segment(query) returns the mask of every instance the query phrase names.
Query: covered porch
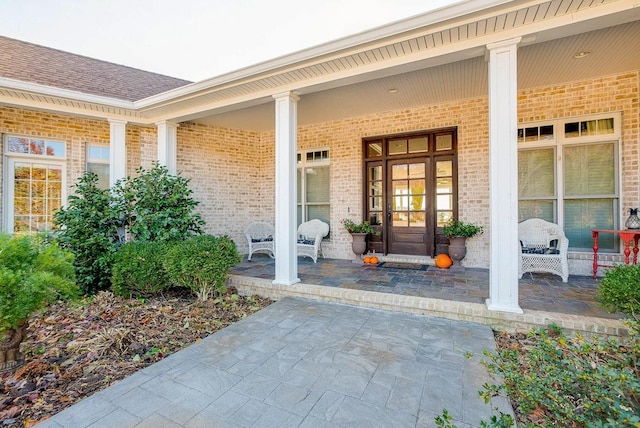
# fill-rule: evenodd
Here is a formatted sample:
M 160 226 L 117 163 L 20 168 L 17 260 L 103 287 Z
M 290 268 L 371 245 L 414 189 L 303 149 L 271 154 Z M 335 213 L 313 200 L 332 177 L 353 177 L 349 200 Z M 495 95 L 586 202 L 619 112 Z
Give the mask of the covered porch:
M 519 305 L 523 310 L 523 314 L 488 311 L 484 302 L 489 296 L 490 273 L 488 269 L 453 266 L 449 269 L 440 269 L 433 265 L 432 261 L 415 259 L 407 260 L 382 256 L 379 265 L 360 265 L 348 260 L 319 258 L 316 265 L 310 259 L 302 258 L 298 259 L 298 271 L 301 282 L 292 286 L 279 286 L 272 283 L 275 267 L 275 261 L 265 255 L 254 255 L 251 261 L 244 260 L 230 271 L 230 285 L 235 286 L 243 294 L 257 293 L 277 298 L 292 295 L 356 305 L 391 309 L 401 312 L 419 313 L 446 318 L 468 320 L 488 324 L 495 328 L 524 331 L 537 326 L 545 326 L 553 323 L 561 327 L 585 333 L 625 334 L 621 314 L 612 314 L 603 309 L 596 300 L 597 290 L 601 280 L 588 276 L 570 275 L 568 283 L 563 283 L 559 276 L 540 273 L 526 273 L 519 282 Z

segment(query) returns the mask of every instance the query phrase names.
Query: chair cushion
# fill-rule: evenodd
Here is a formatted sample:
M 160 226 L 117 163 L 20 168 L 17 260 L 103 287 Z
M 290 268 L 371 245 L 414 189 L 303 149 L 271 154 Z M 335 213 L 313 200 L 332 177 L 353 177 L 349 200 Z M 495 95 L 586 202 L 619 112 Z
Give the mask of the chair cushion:
M 252 237 L 251 242 L 266 242 L 273 241 L 273 237 L 271 236 L 263 238 L 253 238 Z
M 316 240 L 312 239 L 301 238 L 297 240 L 298 245 L 299 244 L 308 245 L 314 245 Z

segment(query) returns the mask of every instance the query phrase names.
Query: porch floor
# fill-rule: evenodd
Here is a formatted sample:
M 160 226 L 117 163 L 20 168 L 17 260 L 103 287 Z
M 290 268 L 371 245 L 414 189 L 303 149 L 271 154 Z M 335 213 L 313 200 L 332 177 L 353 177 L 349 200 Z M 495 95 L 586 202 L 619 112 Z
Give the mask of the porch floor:
M 489 270 L 456 266 L 446 269 L 440 269 L 434 266 L 411 263 L 414 268 L 400 268 L 395 262 L 387 262 L 376 266 L 356 264 L 349 260 L 319 258 L 316 265 L 311 259 L 299 257 L 298 262 L 298 276 L 302 283 L 324 286 L 429 298 L 471 303 L 483 304 L 489 296 Z M 541 311 L 600 318 L 617 319 L 623 318 L 621 314 L 612 314 L 603 309 L 596 300 L 597 289 L 600 281 L 588 276 L 570 275 L 568 283 L 563 283 L 559 276 L 541 273 L 526 273 L 519 282 L 519 305 L 524 310 Z M 273 280 L 275 273 L 275 263 L 270 257 L 259 254 L 254 254 L 251 261 L 244 260 L 229 272 L 235 275 Z

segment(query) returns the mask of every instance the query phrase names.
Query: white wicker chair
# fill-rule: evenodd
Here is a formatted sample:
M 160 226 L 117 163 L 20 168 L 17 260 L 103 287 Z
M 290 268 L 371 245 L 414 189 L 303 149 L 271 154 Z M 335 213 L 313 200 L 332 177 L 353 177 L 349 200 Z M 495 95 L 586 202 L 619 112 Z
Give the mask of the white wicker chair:
M 522 278 L 523 274 L 527 272 L 545 272 L 559 275 L 565 283 L 568 281 L 568 266 L 567 257 L 569 241 L 561 227 L 556 224 L 537 218 L 533 218 L 521 222 L 518 227 L 518 231 L 520 243 L 519 250 L 519 278 Z
M 266 252 L 271 258 L 275 258 L 275 247 L 274 242 L 275 228 L 270 224 L 265 222 L 257 221 L 249 224 L 245 230 L 245 234 L 249 247 L 249 251 L 248 260 L 250 261 L 253 253 L 259 252 Z
M 320 253 L 324 257 L 322 250 L 322 240 L 329 232 L 329 225 L 320 220 L 315 219 L 301 224 L 298 228 L 297 232 L 298 236 L 297 243 L 297 255 L 309 257 L 313 259 L 314 263 L 317 263 L 317 258 Z

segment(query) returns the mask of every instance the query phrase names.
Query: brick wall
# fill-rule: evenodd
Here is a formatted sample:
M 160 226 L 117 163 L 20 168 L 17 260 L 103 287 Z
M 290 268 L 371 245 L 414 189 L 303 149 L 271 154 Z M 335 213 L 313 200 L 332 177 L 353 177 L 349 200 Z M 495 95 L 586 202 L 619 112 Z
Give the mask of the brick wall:
M 328 147 L 330 151 L 331 173 L 331 240 L 324 246 L 327 257 L 351 258 L 350 237 L 338 223 L 345 217 L 360 218 L 362 211 L 362 167 L 361 140 L 365 137 L 456 126 L 458 132 L 459 207 L 461 220 L 484 224 L 487 234 L 468 241 L 467 266 L 487 267 L 489 262 L 489 232 L 488 115 L 487 98 L 483 97 L 376 114 L 301 127 L 298 132 L 298 145 L 300 150 Z M 201 202 L 198 209 L 207 223 L 207 232 L 228 234 L 237 242 L 240 250 L 246 252 L 247 246 L 242 232 L 248 222 L 257 218 L 274 222 L 275 162 L 274 132 L 257 133 L 209 127 L 192 123 L 182 123 L 178 129 L 178 171 L 191 180 L 195 198 Z M 640 206 L 638 147 L 640 110 L 638 103 L 640 72 L 631 72 L 553 86 L 530 89 L 519 93 L 519 121 L 524 122 L 618 111 L 622 111 L 622 208 Z M 67 185 L 71 186 L 84 170 L 84 142 L 109 143 L 109 122 L 3 107 L 0 111 L 0 132 L 66 141 L 68 150 Z M 156 128 L 127 125 L 127 170 L 131 175 L 140 164 L 147 169 L 157 157 Z M 573 254 L 573 259 L 587 266 L 585 257 Z

